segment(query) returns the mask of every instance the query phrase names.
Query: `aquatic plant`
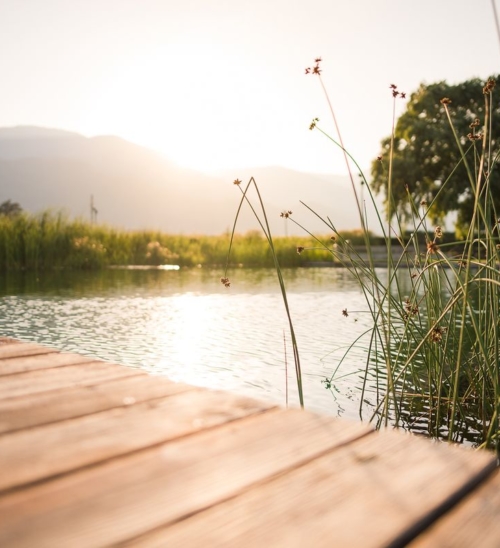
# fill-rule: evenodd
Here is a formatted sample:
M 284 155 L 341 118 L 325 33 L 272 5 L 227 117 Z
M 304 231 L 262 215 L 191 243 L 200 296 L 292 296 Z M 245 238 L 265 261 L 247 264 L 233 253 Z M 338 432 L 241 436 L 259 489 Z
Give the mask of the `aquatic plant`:
M 379 158 L 385 169 L 387 194 L 385 215 L 377 210 L 377 221 L 386 241 L 387 263 L 383 276 L 373 265 L 370 237 L 365 238 L 366 260 L 336 230 L 329 218 L 322 221 L 334 232 L 338 246 L 324 250 L 330 253 L 353 274 L 366 298 L 367 308 L 373 318 L 373 328 L 367 335 L 368 352 L 361 398 L 364 402 L 369 379 L 375 379 L 377 400 L 371 419 L 379 426 L 390 425 L 412 428 L 414 424 L 424 421 L 431 436 L 460 442 L 466 431 L 473 431 L 478 444 L 490 447 L 499 444 L 499 416 L 500 396 L 499 377 L 500 351 L 498 310 L 500 303 L 500 271 L 499 220 L 490 184 L 493 170 L 497 168 L 500 151 L 494 149 L 491 133 L 495 80 L 489 79 L 484 88 L 484 119 L 480 122 L 483 133 L 475 133 L 476 121 L 465 147 L 463 137 L 457 134 L 447 98 L 443 98 L 441 104 L 448 119 L 450 132 L 459 152 L 459 164 L 465 167 L 473 199 L 473 205 L 468 232 L 462 240 L 454 242 L 455 253 L 450 245 L 440 244 L 444 234 L 441 226 L 429 226 L 429 214 L 434 203 L 423 200 L 418 209 L 407 190 L 411 212 L 410 231 L 405 230 L 401 212 L 393 207 L 392 186 L 392 160 L 395 147 L 395 102 L 405 96 L 393 85 L 389 86 L 394 106 L 389 154 L 386 160 Z M 369 182 L 356 162 L 345 148 L 336 122 L 337 137 L 333 138 L 320 128 L 318 119 L 314 119 L 312 129 L 319 130 L 342 151 L 349 171 L 362 228 L 365 232 L 368 222 L 364 206 L 357 195 L 351 165 L 359 172 L 370 199 L 375 204 Z M 318 76 L 327 97 L 318 60 L 310 73 Z M 434 199 L 446 188 L 449 178 L 442 183 Z
M 304 408 L 304 400 L 302 376 L 298 346 L 288 301 L 284 279 L 277 252 L 271 232 L 265 207 L 257 183 L 252 176 L 244 190 L 240 187 L 242 181 L 238 179 L 234 180 L 234 184 L 240 189 L 242 196 L 235 217 L 231 234 L 224 275 L 220 281 L 226 288 L 230 288 L 230 281 L 227 275 L 230 262 L 231 252 L 237 224 L 240 212 L 244 203 L 248 204 L 259 224 L 265 237 L 271 253 L 276 271 L 290 332 L 295 368 L 297 387 L 300 406 Z M 251 187 L 256 191 L 258 204 L 260 208 L 260 215 L 248 197 L 248 192 Z M 292 212 L 287 210 L 280 215 L 289 217 Z
M 365 296 L 366 311 L 372 317 L 372 326 L 356 343 L 364 342 L 367 352 L 360 397 L 360 415 L 379 426 L 399 426 L 451 441 L 473 440 L 480 447 L 500 447 L 500 326 L 498 313 L 500 305 L 500 215 L 496 210 L 491 187 L 492 171 L 498 168 L 500 151 L 491 134 L 495 80 L 491 79 L 484 86 L 484 119 L 474 125 L 467 140 L 457 134 L 447 98 L 443 98 L 441 106 L 448 120 L 450 133 L 458 151 L 458 165 L 465 169 L 473 201 L 467 232 L 461 239 L 446 238 L 442 226 L 430 223 L 433 203 L 450 182 L 448 177 L 430 202 L 423 199 L 418 207 L 407 188 L 407 198 L 411 212 L 409 226 L 401 211 L 393 206 L 392 184 L 396 118 L 396 102 L 406 97 L 393 83 L 389 87 L 393 102 L 392 129 L 387 158 L 378 158 L 386 177 L 386 212 L 379 211 L 369 182 L 359 165 L 344 145 L 333 107 L 321 77 L 321 57 L 305 72 L 318 78 L 328 103 L 337 135 L 333 137 L 321 128 L 319 118 L 313 118 L 310 129 L 320 132 L 334 144 L 344 157 L 350 178 L 359 218 L 363 248 L 356 246 L 337 229 L 329 217 L 323 217 L 302 202 L 305 208 L 322 221 L 332 238 L 316 237 L 287 209 L 280 214 L 304 230 L 313 244 L 296 243 L 297 256 L 319 251 L 349 271 Z M 378 226 L 385 250 L 386 264 L 384 269 L 377 268 L 374 252 L 374 239 L 367 227 Z M 375 209 L 375 220 L 369 219 L 356 187 L 354 169 Z M 342 375 L 342 358 L 331 376 L 322 382 L 330 389 L 338 375 Z M 265 220 L 262 227 L 272 254 L 276 257 L 275 244 Z M 256 212 L 246 193 L 251 185 L 258 191 L 256 181 L 251 178 L 245 188 L 240 206 L 245 202 Z M 286 292 L 279 265 L 275 263 L 285 304 Z M 350 314 L 347 302 L 342 314 L 347 318 Z M 297 382 L 301 385 L 300 368 L 296 367 Z M 258 201 L 265 217 L 265 211 L 259 194 Z M 222 281 L 228 286 L 229 280 L 226 273 Z
M 33 215 L 23 212 L 14 216 L 0 215 L 0 270 L 99 269 L 114 265 L 151 265 L 172 264 L 187 267 L 224 265 L 227 258 L 227 235 L 192 235 L 170 234 L 152 230 L 122 230 L 103 224 L 70 218 L 59 212 L 48 211 Z M 251 231 L 243 234 L 234 233 L 231 259 L 232 265 L 251 267 L 273 267 L 274 261 L 265 237 L 259 231 Z M 302 266 L 325 260 L 320 251 L 310 251 L 307 256 L 300 256 L 295 249 L 295 243 L 309 249 L 316 244 L 311 237 L 294 238 L 290 237 L 278 237 L 273 240 L 276 253 L 283 268 Z M 344 234 L 354 242 L 360 243 L 359 235 L 351 233 Z

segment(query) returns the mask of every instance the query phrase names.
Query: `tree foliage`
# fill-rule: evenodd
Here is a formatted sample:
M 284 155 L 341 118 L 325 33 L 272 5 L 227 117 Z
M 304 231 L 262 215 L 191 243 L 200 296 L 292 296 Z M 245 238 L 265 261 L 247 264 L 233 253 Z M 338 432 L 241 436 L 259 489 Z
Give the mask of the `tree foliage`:
M 0 215 L 4 215 L 10 217 L 12 217 L 21 213 L 22 213 L 22 209 L 18 202 L 13 202 L 9 199 L 0 204 Z
M 428 85 L 423 84 L 411 96 L 406 110 L 398 120 L 395 129 L 392 172 L 392 183 L 393 207 L 407 220 L 411 215 L 412 206 L 419 208 L 422 201 L 429 203 L 436 199 L 429 213 L 432 221 L 441 222 L 448 213 L 457 211 L 457 227 L 462 228 L 468 224 L 474 202 L 474 192 L 441 99 L 448 98 L 451 102 L 447 105 L 455 130 L 472 171 L 478 168 L 483 142 L 477 137 L 487 129 L 488 147 L 491 151 L 490 158 L 495 158 L 500 146 L 500 105 L 494 94 L 499 92 L 500 77 L 494 77 L 497 86 L 493 93 L 494 99 L 491 114 L 492 118 L 491 133 L 488 128 L 484 128 L 486 108 L 485 101 L 489 101 L 489 94 L 483 93 L 485 82 L 476 78 L 457 85 L 449 85 L 444 82 Z M 388 170 L 391 142 L 391 136 L 381 142 L 382 151 L 379 158 L 372 163 L 372 187 L 378 193 L 384 191 L 387 199 Z M 500 212 L 500 171 L 498 163 L 484 166 L 485 175 L 489 175 L 490 188 L 496 210 Z

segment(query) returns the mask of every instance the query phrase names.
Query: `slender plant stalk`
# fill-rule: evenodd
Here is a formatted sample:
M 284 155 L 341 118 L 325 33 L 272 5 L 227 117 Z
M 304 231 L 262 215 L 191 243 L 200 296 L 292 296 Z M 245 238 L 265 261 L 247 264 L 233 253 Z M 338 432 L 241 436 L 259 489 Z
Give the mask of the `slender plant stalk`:
M 304 402 L 302 377 L 299 352 L 287 296 L 286 289 L 281 269 L 276 252 L 268 220 L 263 200 L 255 180 L 252 176 L 243 191 L 239 185 L 241 181 L 235 180 L 242 193 L 242 197 L 236 213 L 230 240 L 224 276 L 221 280 L 228 288 L 229 280 L 227 275 L 231 250 L 233 242 L 238 219 L 243 203 L 247 203 L 261 227 L 266 238 L 272 255 L 278 279 L 289 326 L 295 366 L 296 378 L 300 407 L 304 408 Z M 257 194 L 258 200 L 262 213 L 262 220 L 247 195 L 250 186 L 253 186 Z
M 448 176 L 441 184 L 427 209 L 419 210 L 407 189 L 414 230 L 409 234 L 405 233 L 400 213 L 393 202 L 393 160 L 395 148 L 395 101 L 393 109 L 387 180 L 386 220 L 384 224 L 376 208 L 380 229 L 385 237 L 387 256 L 386 279 L 382 280 L 374 267 L 369 239 L 367 217 L 360 204 L 349 165 L 350 160 L 357 165 L 345 147 L 338 126 L 334 110 L 323 82 L 320 76 L 321 87 L 326 97 L 338 136 L 337 141 L 317 126 L 318 118 L 314 119 L 311 128 L 318 130 L 342 150 L 347 164 L 368 252 L 367 260 L 339 236 L 338 247 L 330 248 L 317 238 L 318 244 L 353 275 L 365 297 L 368 310 L 373 319 L 373 328 L 362 336 L 369 336 L 368 353 L 361 397 L 363 402 L 369 375 L 373 375 L 378 402 L 371 420 L 377 419 L 377 425 L 415 424 L 409 418 L 415 409 L 417 422 L 424 417 L 427 422 L 429 434 L 457 441 L 464 427 L 471 419 L 470 407 L 474 408 L 485 446 L 500 445 L 500 350 L 498 314 L 500 307 L 500 275 L 497 268 L 500 262 L 499 223 L 490 186 L 491 174 L 500 157 L 500 152 L 492 152 L 492 79 L 485 87 L 485 120 L 481 144 L 473 132 L 470 147 L 464 147 L 453 125 L 446 99 L 442 101 L 459 153 L 459 160 Z M 436 241 L 443 237 L 441 227 L 434 227 L 434 236 L 429 236 L 428 215 L 435 202 L 453 178 L 458 168 L 465 168 L 473 197 L 473 211 L 465 241 L 445 244 Z M 344 355 L 330 377 L 324 381 L 328 386 L 343 375 L 339 374 Z M 410 281 L 411 293 L 405 297 L 400 272 L 406 273 Z M 453 257 L 444 252 L 447 245 L 460 245 L 460 255 Z M 306 69 L 306 73 L 321 75 L 320 59 L 315 59 L 315 67 Z M 328 217 L 323 218 L 302 202 L 311 211 L 336 233 L 334 225 Z M 393 237 L 397 241 L 401 254 L 398 260 L 394 259 Z M 379 395 L 379 382 L 384 379 L 386 389 Z M 394 98 L 400 95 L 395 86 L 391 86 Z M 420 235 L 426 234 L 423 253 Z M 415 254 L 414 259 L 409 255 L 413 249 Z M 370 187 L 362 176 L 369 192 Z

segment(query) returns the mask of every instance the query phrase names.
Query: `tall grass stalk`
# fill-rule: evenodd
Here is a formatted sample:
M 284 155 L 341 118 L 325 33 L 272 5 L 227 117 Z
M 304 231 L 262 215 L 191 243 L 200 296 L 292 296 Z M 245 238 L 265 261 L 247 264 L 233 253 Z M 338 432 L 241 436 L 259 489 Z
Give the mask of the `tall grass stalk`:
M 24 214 L 12 216 L 0 215 L 0 271 L 14 270 L 99 269 L 111 266 L 176 264 L 182 267 L 223 267 L 227 259 L 227 244 L 228 234 L 214 235 L 193 234 L 189 235 L 171 234 L 153 230 L 124 230 L 101 224 L 94 224 L 78 219 L 71 219 L 59 212 L 44 212 L 39 214 Z M 260 231 L 254 230 L 241 234 L 234 234 L 232 252 L 233 264 L 248 267 L 273 267 L 274 263 L 267 240 Z M 319 250 L 312 250 L 316 240 L 311 237 L 273 237 L 274 247 L 282 267 L 304 266 L 311 262 L 324 261 L 324 254 Z M 344 236 L 357 243 L 362 243 L 362 235 L 351 231 Z M 310 250 L 307 256 L 297 254 L 295 247 L 298 244 Z
M 236 178 L 235 183 L 241 191 L 242 195 L 235 217 L 231 234 L 224 276 L 220 280 L 226 287 L 230 286 L 229 278 L 227 277 L 232 247 L 239 215 L 242 207 L 246 201 L 262 229 L 271 251 L 272 256 L 287 317 L 290 331 L 295 368 L 297 387 L 300 406 L 304 408 L 304 401 L 302 377 L 299 352 L 288 301 L 286 289 L 282 272 L 274 244 L 266 212 L 264 204 L 257 183 L 252 176 L 243 191 L 240 186 L 241 182 Z M 255 189 L 262 214 L 262 219 L 255 209 L 247 194 L 250 187 Z
M 441 227 L 429 228 L 427 216 L 432 203 L 424 211 L 415 207 L 412 197 L 407 193 L 413 214 L 411 234 L 405 231 L 403 221 L 392 199 L 392 161 L 395 144 L 395 105 L 393 109 L 391 140 L 387 171 L 386 222 L 385 227 L 378 209 L 376 217 L 386 241 L 387 263 L 384 273 L 374 268 L 370 250 L 370 237 L 365 238 L 367 248 L 364 257 L 338 233 L 329 218 L 323 220 L 336 234 L 338 246 L 323 249 L 353 274 L 365 296 L 368 310 L 373 319 L 373 328 L 366 334 L 368 353 L 362 391 L 373 390 L 370 384 L 375 378 L 375 392 L 378 400 L 371 418 L 379 426 L 389 424 L 411 428 L 413 423 L 425 421 L 429 435 L 456 441 L 463 439 L 469 430 L 476 430 L 475 440 L 478 445 L 490 447 L 499 445 L 500 390 L 499 386 L 500 352 L 498 311 L 500 306 L 500 271 L 499 217 L 494 205 L 489 184 L 489 174 L 498 161 L 500 153 L 493 154 L 491 143 L 492 86 L 486 86 L 484 131 L 481 145 L 474 141 L 465 151 L 455 129 L 445 100 L 441 101 L 448 117 L 451 134 L 455 139 L 461 157 L 455 169 L 462 165 L 466 169 L 474 198 L 474 207 L 465 241 L 453 243 L 460 246 L 460 252 L 455 254 L 441 242 L 443 234 Z M 318 126 L 316 118 L 310 128 L 318 130 L 334 142 L 343 152 L 345 159 L 357 167 L 375 205 L 367 180 L 357 164 L 345 148 L 341 138 L 334 139 Z M 360 225 L 366 230 L 367 219 L 359 206 Z M 337 132 L 338 128 L 330 100 L 328 102 Z M 401 282 L 409 283 L 410 291 L 407 295 Z M 421 235 L 423 231 L 426 241 L 422 251 Z M 440 187 L 440 194 L 450 179 L 451 175 Z M 392 86 L 394 100 L 400 94 Z M 312 73 L 320 74 L 318 62 Z M 337 375 L 339 364 L 328 383 Z M 320 76 L 322 90 L 326 91 Z M 394 259 L 397 250 L 400 259 Z
M 406 221 L 395 204 L 392 191 L 392 165 L 395 146 L 396 98 L 402 94 L 392 85 L 393 105 L 390 150 L 386 172 L 386 216 L 379 212 L 367 179 L 344 144 L 330 99 L 321 78 L 320 59 L 316 59 L 314 66 L 305 72 L 319 76 L 333 119 L 337 137 L 333 138 L 318 125 L 316 117 L 309 128 L 318 130 L 340 149 L 346 162 L 359 215 L 364 249 L 354 245 L 338 231 L 329 217 L 323 217 L 302 202 L 334 234 L 329 242 L 315 236 L 294 218 L 290 218 L 313 242 L 312 246 L 299 248 L 301 252 L 322 252 L 331 256 L 334 263 L 347 269 L 359 284 L 372 320 L 372 327 L 359 336 L 349 349 L 364 343 L 368 350 L 360 400 L 360 416 L 366 417 L 365 394 L 375 395 L 376 403 L 368 418 L 378 426 L 390 425 L 427 431 L 430 436 L 456 441 L 473 438 L 475 444 L 482 447 L 499 447 L 500 395 L 500 327 L 498 317 L 500 305 L 500 259 L 499 216 L 495 208 L 490 186 L 490 173 L 499 160 L 500 152 L 492 152 L 491 121 L 493 85 L 485 87 L 485 116 L 482 142 L 473 141 L 469 147 L 463 147 L 443 98 L 450 125 L 450 135 L 454 136 L 459 152 L 459 160 L 436 194 L 443 193 L 456 169 L 466 169 L 474 198 L 474 206 L 468 232 L 463 240 L 446 241 L 441 226 L 431 226 L 428 218 L 437 196 L 427 205 L 424 201 L 419 208 L 407 189 L 407 196 L 412 214 L 410 221 L 411 231 L 406 230 Z M 360 203 L 352 175 L 351 164 L 356 167 L 376 212 L 375 223 L 382 234 L 387 259 L 385 269 L 376 268 L 372 234 L 369 230 L 365 204 Z M 343 377 L 341 369 L 347 352 L 324 385 L 331 389 L 333 380 Z M 272 253 L 276 256 L 273 240 L 266 220 L 262 227 Z M 286 293 L 277 257 L 276 266 L 285 304 Z M 247 189 L 256 182 L 251 179 L 243 193 L 242 202 L 247 201 L 257 216 L 247 197 Z M 265 218 L 262 200 L 258 192 L 258 199 Z M 301 369 L 296 366 L 297 379 Z

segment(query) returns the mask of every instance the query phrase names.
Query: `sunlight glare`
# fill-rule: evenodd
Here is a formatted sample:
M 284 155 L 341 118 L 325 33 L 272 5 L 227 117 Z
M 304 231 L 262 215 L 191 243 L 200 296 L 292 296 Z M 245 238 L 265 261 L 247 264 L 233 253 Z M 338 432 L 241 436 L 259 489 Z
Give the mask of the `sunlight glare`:
M 100 98 L 101 110 L 93 115 L 103 123 L 105 119 L 108 126 L 119 127 L 119 133 L 131 141 L 153 148 L 183 166 L 208 171 L 227 167 L 229 158 L 234 165 L 248 164 L 248 150 L 259 140 L 251 128 L 265 127 L 265 120 L 259 120 L 258 105 L 267 100 L 267 85 L 262 84 L 262 76 L 259 80 L 251 77 L 260 69 L 247 58 L 245 62 L 245 72 L 235 52 L 213 44 L 174 44 L 136 55 L 103 79 Z

